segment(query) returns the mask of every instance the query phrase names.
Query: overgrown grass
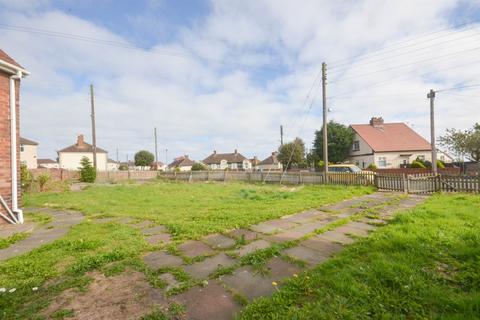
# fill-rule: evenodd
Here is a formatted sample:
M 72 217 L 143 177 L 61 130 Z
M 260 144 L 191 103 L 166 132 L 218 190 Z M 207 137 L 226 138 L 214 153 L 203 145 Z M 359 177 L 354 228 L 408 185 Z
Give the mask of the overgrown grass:
M 0 249 L 4 249 L 17 242 L 27 238 L 29 235 L 29 233 L 25 232 L 19 232 L 5 238 L 0 238 Z
M 372 192 L 371 188 L 363 187 L 321 186 L 296 186 L 290 187 L 274 185 L 257 185 L 238 183 L 196 183 L 192 184 L 180 183 L 161 182 L 143 185 L 135 185 L 127 184 L 111 186 L 93 186 L 81 192 L 49 193 L 30 194 L 25 197 L 25 206 L 48 206 L 58 208 L 78 210 L 90 215 L 127 216 L 152 220 L 167 227 L 175 239 L 179 240 L 197 238 L 203 235 L 239 227 L 245 227 L 262 221 L 279 217 L 288 214 Z
M 435 195 L 424 204 L 410 211 L 400 214 L 387 226 L 381 228 L 370 236 L 348 247 L 335 258 L 291 280 L 270 298 L 262 298 L 249 305 L 241 316 L 242 319 L 430 319 L 440 318 L 455 319 L 478 319 L 480 315 L 480 195 Z

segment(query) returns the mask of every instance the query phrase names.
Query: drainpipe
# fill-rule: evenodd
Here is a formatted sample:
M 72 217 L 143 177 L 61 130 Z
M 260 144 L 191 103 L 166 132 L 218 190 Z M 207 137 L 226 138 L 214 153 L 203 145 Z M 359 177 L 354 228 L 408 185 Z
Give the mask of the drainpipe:
M 11 127 L 11 174 L 12 196 L 12 212 L 17 215 L 18 223 L 24 223 L 23 215 L 23 211 L 18 208 L 18 190 L 17 167 L 17 136 L 16 105 L 15 84 L 15 80 L 22 78 L 22 72 L 17 70 L 17 74 L 10 77 L 10 95 Z

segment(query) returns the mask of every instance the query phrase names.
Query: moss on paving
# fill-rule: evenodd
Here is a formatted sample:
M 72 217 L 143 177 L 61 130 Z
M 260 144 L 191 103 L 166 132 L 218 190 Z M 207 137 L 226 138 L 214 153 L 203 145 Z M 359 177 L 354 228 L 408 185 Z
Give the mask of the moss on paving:
M 379 229 L 369 237 L 349 246 L 334 258 L 325 263 L 290 280 L 276 293 L 271 297 L 261 298 L 250 304 L 242 314 L 240 319 L 438 319 L 479 319 L 480 312 L 480 195 L 436 195 L 420 206 L 397 215 L 388 225 Z

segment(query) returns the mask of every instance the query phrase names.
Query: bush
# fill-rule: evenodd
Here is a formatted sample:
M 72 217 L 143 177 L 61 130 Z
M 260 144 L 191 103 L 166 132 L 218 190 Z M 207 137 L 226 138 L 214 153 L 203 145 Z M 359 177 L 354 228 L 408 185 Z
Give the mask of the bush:
M 21 187 L 23 191 L 27 191 L 31 189 L 32 184 L 33 180 L 33 176 L 32 175 L 25 164 L 22 164 L 21 167 Z
M 426 167 L 421 161 L 415 160 L 411 163 L 411 168 L 417 168 L 426 169 Z
M 128 169 L 128 165 L 126 164 L 120 164 L 119 166 L 119 170 L 122 171 L 127 171 Z
M 96 176 L 96 172 L 90 161 L 87 157 L 83 157 L 81 160 L 80 175 L 80 181 L 83 182 L 91 183 L 95 182 Z
M 40 191 L 44 191 L 46 184 L 51 180 L 51 176 L 47 173 L 43 173 L 39 175 L 36 180 L 37 180 L 39 187 Z
M 439 160 L 437 160 L 437 168 L 440 169 L 445 169 L 445 165 L 443 161 Z
M 198 163 L 194 163 L 191 168 L 192 171 L 203 171 L 207 170 L 206 166 L 204 164 L 197 162 Z
M 137 166 L 139 166 L 144 167 L 149 166 L 154 162 L 155 158 L 153 154 L 148 151 L 144 150 L 140 150 L 142 151 L 137 152 L 134 157 L 136 167 Z
M 374 163 L 372 163 L 366 168 L 372 170 L 376 170 L 377 168 L 376 164 Z

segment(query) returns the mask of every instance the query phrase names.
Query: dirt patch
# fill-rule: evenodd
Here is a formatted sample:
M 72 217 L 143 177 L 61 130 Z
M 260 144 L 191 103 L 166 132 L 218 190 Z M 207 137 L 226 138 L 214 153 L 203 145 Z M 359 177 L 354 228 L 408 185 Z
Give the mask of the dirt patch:
M 168 302 L 160 290 L 151 287 L 145 278 L 144 274 L 136 271 L 127 271 L 119 275 L 111 277 L 107 277 L 99 272 L 94 272 L 87 274 L 94 279 L 85 292 L 81 292 L 76 289 L 70 289 L 63 292 L 44 312 L 47 317 L 51 317 L 55 312 L 62 310 L 72 310 L 74 314 L 73 319 L 137 319 L 142 316 L 149 313 L 156 308 L 163 310 L 167 308 Z

